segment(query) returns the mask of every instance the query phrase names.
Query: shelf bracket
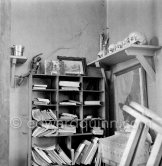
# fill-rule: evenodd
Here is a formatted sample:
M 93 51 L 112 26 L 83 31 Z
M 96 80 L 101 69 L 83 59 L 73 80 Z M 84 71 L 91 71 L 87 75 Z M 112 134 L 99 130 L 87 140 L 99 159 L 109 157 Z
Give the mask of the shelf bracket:
M 125 51 L 128 56 L 135 56 L 139 62 L 145 70 L 148 75 L 149 75 L 152 80 L 155 80 L 156 79 L 156 75 L 154 70 L 152 66 L 151 66 L 147 60 L 147 57 L 152 57 L 154 56 L 154 52 L 153 51 L 141 50 L 134 50 L 133 48 L 129 49 L 131 48 L 125 50 Z
M 15 69 L 17 61 L 16 57 L 15 59 L 14 57 L 11 61 L 11 67 L 12 65 L 11 72 L 11 87 L 15 87 L 14 86 L 15 78 L 14 80 L 15 74 Z
M 11 87 L 14 88 L 15 80 L 15 71 L 16 65 L 17 63 L 22 64 L 26 62 L 27 58 L 26 57 L 14 56 L 10 56 L 11 64 Z

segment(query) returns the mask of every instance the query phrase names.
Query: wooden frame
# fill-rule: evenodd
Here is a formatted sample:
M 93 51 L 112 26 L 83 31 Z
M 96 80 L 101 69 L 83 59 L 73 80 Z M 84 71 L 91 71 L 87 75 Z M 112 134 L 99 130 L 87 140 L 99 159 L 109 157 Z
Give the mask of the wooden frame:
M 63 64 L 64 68 L 64 74 L 67 75 L 85 75 L 86 73 L 86 58 L 82 57 L 71 57 L 61 56 L 57 56 L 57 59 L 62 62 L 63 62 L 64 66 Z
M 134 163 L 138 160 L 137 155 L 141 150 L 141 148 L 145 143 L 146 138 L 148 133 L 149 128 L 150 128 L 156 131 L 157 135 L 154 143 L 152 146 L 150 155 L 148 157 L 147 163 L 144 165 L 149 166 L 156 166 L 160 165 L 162 154 L 162 119 L 156 114 L 151 110 L 134 102 L 130 102 L 128 107 L 127 105 L 122 106 L 123 111 L 125 111 L 130 114 L 136 118 L 136 122 L 132 131 L 130 135 L 125 149 L 124 150 L 123 155 L 120 162 L 119 166 L 134 165 L 136 164 Z
M 146 80 L 146 76 L 145 71 L 138 61 L 133 60 L 129 60 L 131 61 L 124 62 L 117 65 L 113 67 L 112 71 L 113 75 L 113 81 L 114 101 L 114 113 L 115 125 L 116 130 L 122 130 L 126 121 L 131 124 L 133 124 L 135 119 L 128 114 L 123 112 L 120 107 L 118 103 L 122 103 L 126 104 L 133 100 L 141 104 L 142 105 L 147 106 L 147 97 Z

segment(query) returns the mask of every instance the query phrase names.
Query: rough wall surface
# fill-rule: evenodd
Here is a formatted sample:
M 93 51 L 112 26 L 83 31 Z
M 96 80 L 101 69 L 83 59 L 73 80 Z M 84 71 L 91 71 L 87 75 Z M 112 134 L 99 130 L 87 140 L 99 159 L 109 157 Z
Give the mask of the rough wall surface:
M 162 14 L 162 4 L 161 0 L 107 0 L 107 12 L 106 9 L 106 4 L 104 0 L 26 0 L 12 0 L 12 15 L 11 19 L 12 23 L 11 44 L 23 44 L 25 48 L 24 56 L 28 57 L 28 61 L 23 65 L 16 67 L 16 74 L 18 75 L 28 71 L 30 61 L 33 55 L 42 52 L 43 53 L 43 59 L 56 59 L 56 55 L 67 56 L 77 56 L 86 57 L 88 61 L 95 60 L 99 47 L 99 34 L 106 26 L 106 21 L 109 28 L 110 38 L 110 43 L 116 42 L 125 38 L 131 31 L 140 31 L 145 33 L 149 41 L 152 39 L 158 39 L 158 42 L 152 43 L 162 45 L 162 24 L 161 20 Z M 28 139 L 27 135 L 28 131 L 27 125 L 29 112 L 28 107 L 28 82 L 26 81 L 19 87 L 14 88 L 11 89 L 10 106 L 11 113 L 10 114 L 11 119 L 10 121 L 15 123 L 10 129 L 10 165 L 14 166 L 27 165 L 26 161 L 27 155 Z M 148 90 L 149 104 L 150 108 L 162 116 L 161 108 L 162 94 L 162 58 L 160 50 L 155 58 L 156 81 L 153 81 L 148 78 Z M 19 120 L 19 118 L 22 122 L 22 125 Z
M 8 46 L 10 45 L 10 10 L 11 12 L 10 4 L 10 0 L 0 0 L 0 166 L 8 166 L 9 164 L 9 96 L 10 76 L 10 67 L 9 50 Z
M 110 43 L 114 43 L 118 41 L 122 40 L 129 35 L 130 32 L 138 31 L 144 33 L 146 36 L 149 44 L 162 45 L 162 36 L 161 27 L 162 25 L 160 20 L 162 13 L 161 11 L 162 7 L 162 2 L 159 0 L 153 1 L 155 0 L 131 0 L 133 1 L 127 0 L 108 0 L 107 14 L 107 18 L 108 26 L 110 29 Z M 161 108 L 162 94 L 161 96 L 162 80 L 162 64 L 161 66 L 162 62 L 161 52 L 158 52 L 154 59 L 155 60 L 156 80 L 151 80 L 148 76 L 147 79 L 148 99 L 148 103 L 150 108 L 155 111 L 162 116 Z
M 57 55 L 64 56 L 70 56 L 85 57 L 87 58 L 87 62 L 96 59 L 99 47 L 99 35 L 106 27 L 106 5 L 105 0 L 22 0 L 12 0 L 11 23 L 12 28 L 11 31 L 11 44 L 21 44 L 25 46 L 25 50 L 24 54 L 28 59 L 26 63 L 22 65 L 17 66 L 16 71 L 16 75 L 22 74 L 28 71 L 29 67 L 29 63 L 32 57 L 33 56 L 39 53 L 43 53 L 42 59 L 56 59 Z M 15 166 L 23 165 L 23 166 L 27 165 L 26 161 L 27 157 L 28 137 L 28 128 L 27 126 L 29 109 L 28 111 L 28 83 L 26 80 L 20 87 L 16 87 L 11 89 L 11 107 L 10 105 L 11 113 L 11 121 L 14 125 L 10 129 L 10 165 Z
M 156 91 L 157 98 L 153 99 L 157 109 L 156 110 L 161 117 L 162 117 L 162 111 L 161 107 L 162 99 L 162 92 L 161 94 L 162 90 L 162 50 L 160 50 L 157 54 L 156 58 L 155 59 L 156 78 L 156 88 L 155 93 Z M 159 44 L 160 45 L 162 46 L 162 24 L 161 20 L 162 16 L 162 1 L 158 0 L 155 0 L 155 6 L 154 4 L 155 8 L 155 12 L 156 16 L 155 21 L 156 22 L 155 27 L 155 35 L 157 36 Z

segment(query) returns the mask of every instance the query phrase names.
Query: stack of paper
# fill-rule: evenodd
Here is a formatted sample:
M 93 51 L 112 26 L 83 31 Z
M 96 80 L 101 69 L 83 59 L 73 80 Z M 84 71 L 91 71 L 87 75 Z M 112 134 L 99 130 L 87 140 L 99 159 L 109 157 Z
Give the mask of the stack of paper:
M 57 118 L 53 111 L 50 109 L 45 110 L 41 110 L 37 108 L 33 108 L 32 111 L 32 115 L 33 119 L 37 120 L 38 121 L 53 120 L 57 120 Z
M 64 100 L 60 102 L 60 105 L 80 105 L 81 103 L 81 102 L 74 100 Z
M 70 87 L 79 87 L 80 86 L 80 82 L 74 81 L 60 81 L 59 84 L 59 86 Z
M 60 86 L 62 90 L 71 90 L 78 91 L 80 86 L 80 82 L 74 81 L 60 81 L 59 83 L 59 87 Z
M 99 101 L 84 101 L 84 104 L 87 105 L 100 105 L 102 103 Z
M 78 119 L 77 115 L 72 114 L 68 113 L 62 113 L 60 117 L 60 120 L 71 120 Z
M 66 165 L 71 165 L 71 160 L 65 153 L 59 145 L 55 145 L 57 146 L 53 146 L 45 148 L 34 146 L 32 151 L 32 155 L 33 159 L 32 163 L 34 166 L 37 165 L 41 165 L 46 166 L 52 164 L 52 165 L 54 164 L 63 165 L 68 164 Z
M 36 98 L 33 100 L 33 104 L 36 105 L 47 105 L 51 102 L 50 101 L 49 99 L 41 98 Z
M 33 87 L 34 90 L 45 89 L 47 88 L 47 85 L 43 84 L 34 84 Z
M 64 124 L 62 124 L 58 130 L 58 133 L 61 134 L 72 134 L 76 133 L 76 126 L 72 125 Z
M 62 86 L 61 88 L 62 90 L 71 91 L 79 91 L 79 87 L 75 87 L 67 86 Z
M 37 126 L 33 131 L 32 136 L 35 137 L 46 137 L 58 135 L 58 131 L 57 133 L 58 129 L 58 127 L 56 127 L 56 126 L 52 124 L 42 123 L 41 126 Z
M 104 130 L 100 128 L 102 127 L 93 127 L 92 132 L 94 135 L 103 135 L 104 131 Z

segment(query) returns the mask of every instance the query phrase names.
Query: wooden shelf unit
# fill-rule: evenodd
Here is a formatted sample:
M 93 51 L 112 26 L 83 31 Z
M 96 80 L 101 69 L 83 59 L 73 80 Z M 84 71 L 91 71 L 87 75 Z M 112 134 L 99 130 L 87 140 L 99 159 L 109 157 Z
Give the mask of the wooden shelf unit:
M 92 115 L 92 121 L 96 121 L 98 125 L 104 128 L 104 124 L 101 122 L 106 119 L 105 104 L 105 87 L 104 80 L 102 76 L 84 76 L 78 75 L 80 76 L 58 75 L 52 75 L 36 74 L 30 76 L 29 83 L 29 94 L 30 98 L 29 103 L 30 107 L 29 120 L 33 120 L 32 115 L 32 110 L 33 106 L 41 110 L 50 109 L 56 114 L 58 120 L 53 120 L 53 122 L 63 122 L 67 120 L 60 120 L 60 114 L 65 112 L 67 113 L 76 114 L 79 118 L 70 121 L 77 122 L 77 126 L 76 133 L 72 134 L 59 134 L 54 136 L 48 137 L 42 136 L 44 137 L 32 137 L 33 129 L 29 129 L 29 149 L 28 162 L 28 166 L 31 166 L 32 156 L 31 157 L 32 146 L 35 144 L 39 144 L 43 143 L 43 144 L 51 142 L 51 144 L 59 142 L 61 138 L 70 140 L 70 147 L 74 147 L 74 151 L 75 153 L 76 141 L 78 144 L 84 139 L 90 139 L 95 136 L 103 137 L 105 134 L 105 130 L 103 135 L 93 135 L 91 131 L 92 127 L 90 125 L 91 119 L 85 119 L 88 115 Z M 78 91 L 68 90 L 62 90 L 58 83 L 61 81 L 73 81 L 80 82 L 80 86 Z M 43 97 L 47 98 L 52 102 L 48 105 L 33 105 L 32 100 L 37 97 Z M 64 100 L 68 99 L 80 101 L 80 105 L 60 105 L 60 101 Z M 101 101 L 102 105 L 84 105 L 84 100 L 94 100 Z M 33 84 L 47 84 L 47 89 L 33 89 Z M 86 127 L 82 126 L 81 127 L 81 123 L 86 123 Z M 72 160 L 72 155 L 71 158 Z
M 131 59 L 137 58 L 137 59 L 146 71 L 149 76 L 154 80 L 155 80 L 155 72 L 151 65 L 148 63 L 147 58 L 148 57 L 152 57 L 156 55 L 156 52 L 162 48 L 161 46 L 145 45 L 138 45 L 132 44 L 134 45 L 130 45 L 125 48 L 119 50 L 112 53 L 108 54 L 105 56 L 101 58 L 99 58 L 89 63 L 88 62 L 88 66 L 93 66 L 97 64 L 95 63 L 100 63 L 101 66 L 107 67 L 115 65 L 119 63 L 127 61 Z

